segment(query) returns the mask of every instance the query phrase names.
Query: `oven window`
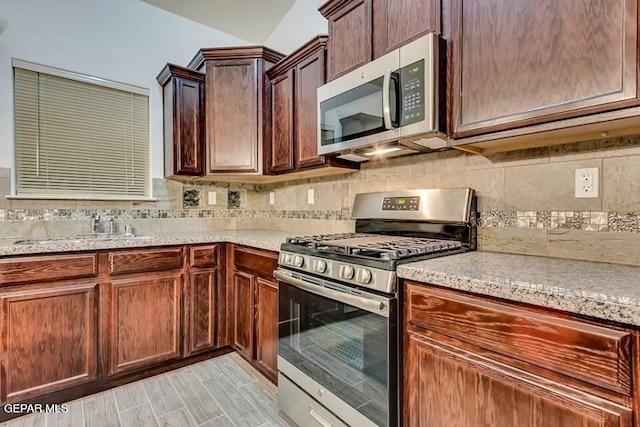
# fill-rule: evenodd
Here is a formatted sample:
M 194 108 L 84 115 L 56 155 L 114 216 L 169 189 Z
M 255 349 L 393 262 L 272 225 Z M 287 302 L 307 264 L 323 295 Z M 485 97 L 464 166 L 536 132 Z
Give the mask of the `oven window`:
M 389 426 L 390 383 L 389 379 L 390 365 L 390 332 L 395 326 L 390 319 L 280 282 L 279 291 L 279 355 L 375 423 L 380 426 Z
M 350 90 L 320 103 L 321 123 L 321 145 L 325 146 L 350 140 L 379 132 L 385 130 L 383 115 L 383 76 L 372 81 Z M 390 109 L 395 112 L 395 87 L 391 84 Z

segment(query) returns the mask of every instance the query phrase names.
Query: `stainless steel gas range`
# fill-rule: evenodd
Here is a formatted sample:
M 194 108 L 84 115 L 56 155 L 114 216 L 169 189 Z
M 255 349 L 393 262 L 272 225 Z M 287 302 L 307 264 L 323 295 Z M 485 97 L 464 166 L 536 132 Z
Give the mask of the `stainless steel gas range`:
M 474 250 L 476 246 L 475 199 L 473 189 L 460 189 L 429 189 L 357 194 L 354 202 L 352 218 L 356 219 L 356 233 L 349 233 L 289 238 L 281 247 L 278 269 L 273 273 L 279 282 L 279 342 L 278 357 L 279 405 L 281 410 L 300 426 L 400 426 L 401 373 L 399 363 L 401 357 L 400 300 L 395 268 L 402 263 Z

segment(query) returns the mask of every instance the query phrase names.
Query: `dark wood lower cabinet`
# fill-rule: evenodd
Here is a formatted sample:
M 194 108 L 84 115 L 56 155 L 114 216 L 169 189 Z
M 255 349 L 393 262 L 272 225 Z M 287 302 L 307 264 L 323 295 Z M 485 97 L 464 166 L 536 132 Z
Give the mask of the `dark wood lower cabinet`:
M 277 379 L 277 285 L 271 276 L 277 264 L 277 253 L 245 247 L 221 244 L 111 250 L 71 254 L 6 257 L 0 261 L 0 402 L 60 403 L 231 351 L 231 345 L 272 381 Z M 0 412 L 0 422 L 15 415 Z
M 274 377 L 277 376 L 278 334 L 278 286 L 276 282 L 268 281 L 258 277 L 256 281 L 256 362 Z
M 218 269 L 207 269 L 203 270 L 192 271 L 189 276 L 188 291 L 189 298 L 188 335 L 187 351 L 188 355 L 215 348 L 219 341 L 219 335 L 217 330 L 218 324 L 218 298 L 219 290 Z
M 76 281 L 49 285 L 41 285 L 19 288 L 4 287 L 0 293 L 2 349 L 0 387 L 2 401 L 15 401 L 94 381 L 97 377 L 97 343 L 98 285 L 96 281 Z
M 462 349 L 444 344 L 424 336 L 408 334 L 405 364 L 405 425 L 437 427 L 443 426 L 543 427 L 619 427 L 632 425 L 632 411 L 628 408 L 552 382 L 545 379 L 491 360 Z
M 233 344 L 237 351 L 246 358 L 250 359 L 253 357 L 254 319 L 254 276 L 241 271 L 235 271 L 233 277 L 233 300 L 234 310 L 233 314 L 234 318 L 233 325 Z
M 403 425 L 437 427 L 453 426 L 530 427 L 606 427 L 638 426 L 632 413 L 637 410 L 638 386 L 631 383 L 632 372 L 639 372 L 632 362 L 637 360 L 637 333 L 628 328 L 576 318 L 570 315 L 408 281 L 404 285 Z
M 181 356 L 181 324 L 182 273 L 148 273 L 143 276 L 111 281 L 109 297 L 109 362 L 108 367 L 110 375 L 119 374 L 125 371 L 137 369 Z
M 278 301 L 278 285 L 273 279 L 273 272 L 277 266 L 277 253 L 269 251 L 254 249 L 235 245 L 230 251 L 231 257 L 229 264 L 233 270 L 229 279 L 232 284 L 232 304 L 230 309 L 233 320 L 233 347 L 267 377 L 273 382 L 277 381 Z

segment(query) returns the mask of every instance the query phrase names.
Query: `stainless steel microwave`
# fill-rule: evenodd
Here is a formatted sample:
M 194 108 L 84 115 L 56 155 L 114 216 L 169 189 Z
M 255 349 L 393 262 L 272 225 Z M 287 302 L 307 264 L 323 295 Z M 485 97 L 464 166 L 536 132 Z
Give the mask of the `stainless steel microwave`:
M 439 37 L 432 33 L 420 38 L 318 88 L 318 154 L 339 154 L 343 158 L 356 161 L 367 160 L 377 155 L 394 155 L 446 147 L 446 136 L 442 131 L 439 96 Z

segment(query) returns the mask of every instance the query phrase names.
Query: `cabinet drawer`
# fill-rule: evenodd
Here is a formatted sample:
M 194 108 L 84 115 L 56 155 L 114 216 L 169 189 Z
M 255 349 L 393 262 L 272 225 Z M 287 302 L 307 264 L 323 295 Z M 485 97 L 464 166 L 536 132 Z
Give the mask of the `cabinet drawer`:
M 0 285 L 39 281 L 57 280 L 97 276 L 97 257 L 95 253 L 84 254 L 64 255 L 9 258 L 0 260 Z
M 170 248 L 172 249 L 142 250 L 135 250 L 109 253 L 109 271 L 111 275 L 120 274 L 135 273 L 149 271 L 156 271 L 182 268 L 183 264 L 181 248 Z
M 502 354 L 629 396 L 631 395 L 631 356 L 630 351 L 631 335 L 627 332 L 530 311 L 408 282 L 406 290 L 407 319 L 409 326 L 427 329 Z
M 189 247 L 190 257 L 190 267 L 207 268 L 213 268 L 217 266 L 218 259 L 217 254 L 217 245 L 209 245 L 205 246 Z
M 265 277 L 273 278 L 273 271 L 277 268 L 278 254 L 274 252 L 257 250 L 244 247 L 234 247 L 234 264 L 237 270 L 250 271 L 260 274 Z

